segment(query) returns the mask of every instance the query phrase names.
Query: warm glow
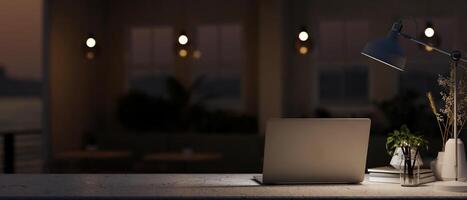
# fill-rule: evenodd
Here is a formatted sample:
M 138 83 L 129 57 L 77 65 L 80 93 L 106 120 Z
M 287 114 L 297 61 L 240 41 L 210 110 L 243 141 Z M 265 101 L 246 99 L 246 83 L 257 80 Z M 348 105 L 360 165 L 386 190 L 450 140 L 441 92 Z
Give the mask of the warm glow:
M 425 46 L 425 50 L 429 52 L 433 50 L 433 48 L 429 46 Z
M 180 45 L 186 45 L 188 42 L 188 37 L 185 35 L 183 34 L 179 36 L 178 41 Z
M 96 40 L 94 38 L 90 37 L 86 40 L 86 43 L 87 47 L 92 48 L 96 46 Z
M 91 51 L 90 51 L 86 53 L 86 58 L 90 60 L 91 60 L 95 58 L 95 53 Z
M 184 49 L 180 49 L 182 50 L 179 50 L 178 55 L 179 53 L 179 56 L 183 58 L 187 57 L 188 53 L 188 51 Z
M 301 46 L 299 49 L 299 53 L 303 55 L 308 53 L 308 48 L 305 46 Z
M 201 51 L 197 50 L 196 49 L 193 53 L 193 58 L 198 59 L 202 56 L 202 55 Z
M 424 32 L 425 36 L 430 38 L 434 36 L 435 32 L 433 28 L 429 27 L 427 27 Z
M 305 31 L 301 31 L 298 36 L 299 40 L 302 41 L 307 41 L 309 37 L 308 33 Z

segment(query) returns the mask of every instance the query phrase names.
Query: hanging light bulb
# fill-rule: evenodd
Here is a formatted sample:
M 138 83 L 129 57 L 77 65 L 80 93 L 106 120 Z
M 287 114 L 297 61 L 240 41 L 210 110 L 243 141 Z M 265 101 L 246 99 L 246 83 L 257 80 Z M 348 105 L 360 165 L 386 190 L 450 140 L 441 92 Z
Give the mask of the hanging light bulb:
M 299 32 L 296 39 L 295 46 L 296 49 L 299 54 L 304 55 L 308 54 L 310 52 L 311 48 L 311 39 L 310 35 L 304 26 Z
M 309 34 L 304 30 L 302 30 L 299 34 L 298 36 L 299 40 L 303 42 L 308 40 L 309 36 Z
M 419 45 L 420 48 L 425 51 L 429 52 L 433 51 L 433 47 L 439 47 L 441 42 L 441 40 L 438 33 L 436 32 L 434 27 L 432 23 L 429 20 L 426 24 L 426 26 L 422 33 L 420 33 L 420 40 L 432 46 L 432 47 L 428 47 L 427 47 L 423 45 Z
M 178 36 L 175 46 L 177 56 L 183 59 L 188 57 L 191 53 L 190 41 L 188 36 L 185 31 L 182 31 Z
M 87 37 L 83 38 L 84 39 L 84 43 L 82 46 L 84 53 L 84 57 L 88 60 L 95 60 L 98 55 L 99 50 L 99 46 L 95 37 L 94 38 L 94 34 L 90 33 Z
M 97 42 L 96 41 L 93 37 L 88 37 L 86 40 L 86 46 L 90 48 L 91 48 L 95 47 Z
M 429 38 L 433 37 L 435 33 L 435 30 L 433 28 L 431 23 L 429 22 L 428 21 L 427 26 L 424 31 L 425 36 Z
M 435 33 L 433 28 L 431 27 L 427 27 L 424 32 L 425 36 L 430 38 L 434 36 Z
M 185 32 L 183 32 L 179 35 L 178 39 L 178 43 L 181 45 L 187 45 L 189 41 L 188 37 Z

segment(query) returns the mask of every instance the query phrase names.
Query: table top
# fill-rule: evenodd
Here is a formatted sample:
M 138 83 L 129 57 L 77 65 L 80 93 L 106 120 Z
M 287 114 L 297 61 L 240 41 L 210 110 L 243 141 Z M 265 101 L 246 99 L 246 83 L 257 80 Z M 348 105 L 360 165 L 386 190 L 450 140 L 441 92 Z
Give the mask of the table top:
M 63 152 L 56 154 L 56 158 L 59 159 L 108 159 L 125 158 L 130 157 L 130 152 L 128 151 L 112 150 L 77 150 L 73 151 L 69 151 Z
M 418 187 L 402 187 L 397 184 L 391 184 L 373 183 L 366 181 L 360 184 L 330 184 L 262 186 L 252 180 L 253 176 L 258 174 L 130 174 L 38 174 L 34 175 L 28 174 L 0 175 L 0 199 L 111 199 L 127 199 L 188 198 L 250 198 L 254 199 L 267 198 L 308 198 L 312 199 L 335 198 L 350 198 L 354 199 L 361 198 L 367 199 L 372 198 L 418 198 L 422 199 L 431 198 L 437 199 L 456 198 L 467 198 L 467 193 L 461 193 L 438 191 L 434 189 L 433 183 Z
M 204 152 L 206 153 L 198 152 L 187 153 L 179 152 L 162 152 L 160 153 L 153 153 L 145 155 L 143 159 L 146 161 L 175 161 L 184 162 L 203 161 L 207 161 L 218 160 L 222 158 L 222 154 L 218 153 L 212 153 Z

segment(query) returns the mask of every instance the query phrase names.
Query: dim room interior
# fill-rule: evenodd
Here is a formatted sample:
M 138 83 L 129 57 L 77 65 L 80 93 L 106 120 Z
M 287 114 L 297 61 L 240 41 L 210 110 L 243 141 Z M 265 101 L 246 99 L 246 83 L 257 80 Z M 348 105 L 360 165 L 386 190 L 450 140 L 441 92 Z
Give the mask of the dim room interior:
M 355 0 L 349 1 L 327 0 L 52 0 L 0 1 L 0 158 L 0 199 L 120 198 L 124 199 L 153 198 L 403 198 L 467 198 L 467 171 L 464 143 L 467 138 L 464 126 L 467 120 L 467 1 L 417 0 Z M 357 184 L 347 184 L 351 174 L 362 178 Z M 262 174 L 264 183 L 254 180 L 254 176 Z M 272 175 L 277 176 L 270 182 L 276 186 L 264 185 Z M 359 130 L 362 123 L 369 127 Z

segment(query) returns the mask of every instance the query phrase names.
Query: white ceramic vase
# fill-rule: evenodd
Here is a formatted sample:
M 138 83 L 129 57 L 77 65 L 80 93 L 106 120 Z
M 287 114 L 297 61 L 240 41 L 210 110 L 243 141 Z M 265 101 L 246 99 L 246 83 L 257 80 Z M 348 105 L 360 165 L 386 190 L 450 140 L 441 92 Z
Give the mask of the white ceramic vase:
M 444 156 L 444 152 L 438 152 L 437 157 L 437 158 L 430 163 L 430 168 L 432 171 L 436 179 L 436 180 L 441 181 L 443 180 L 441 175 L 442 171 L 443 161 Z
M 405 164 L 405 162 L 403 162 L 404 158 L 404 155 L 401 148 L 400 147 L 396 148 L 396 149 L 390 162 L 390 165 L 397 169 L 401 169 Z M 422 158 L 421 158 L 420 154 L 418 154 L 415 162 L 415 166 L 420 166 L 420 168 L 423 164 Z M 414 149 L 411 150 L 411 155 L 414 156 L 415 156 L 416 150 Z M 416 158 L 411 158 L 411 160 L 414 160 Z
M 454 180 L 456 175 L 456 170 L 455 166 L 456 162 L 456 156 L 455 147 L 456 149 L 455 139 L 450 139 L 446 142 L 444 155 L 442 161 L 442 165 L 441 174 L 442 180 Z M 463 181 L 467 180 L 467 163 L 466 161 L 464 145 L 461 139 L 458 139 L 457 144 L 458 154 L 457 152 L 458 164 L 458 180 Z

